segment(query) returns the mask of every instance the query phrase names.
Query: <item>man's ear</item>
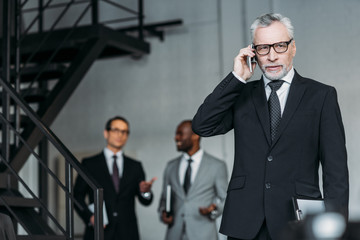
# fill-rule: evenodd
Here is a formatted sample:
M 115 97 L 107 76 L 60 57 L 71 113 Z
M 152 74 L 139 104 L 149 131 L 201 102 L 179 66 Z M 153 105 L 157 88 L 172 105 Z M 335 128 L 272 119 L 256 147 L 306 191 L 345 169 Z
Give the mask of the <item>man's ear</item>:
M 295 41 L 294 39 L 292 45 L 293 43 L 293 54 L 292 54 L 294 58 L 296 54 L 296 46 Z
M 192 135 L 192 139 L 196 141 L 199 141 L 200 137 L 200 136 L 194 133 Z
M 107 130 L 104 130 L 103 134 L 105 139 L 108 139 L 108 136 L 109 134 Z

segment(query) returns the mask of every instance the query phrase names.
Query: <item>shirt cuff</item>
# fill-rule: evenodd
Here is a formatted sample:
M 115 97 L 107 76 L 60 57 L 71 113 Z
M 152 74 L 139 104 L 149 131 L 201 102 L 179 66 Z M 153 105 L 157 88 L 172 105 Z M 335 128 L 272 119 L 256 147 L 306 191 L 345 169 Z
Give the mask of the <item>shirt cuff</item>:
M 211 211 L 209 215 L 209 217 L 211 220 L 215 220 L 218 216 L 218 211 L 219 210 L 215 209 Z
M 239 76 L 233 71 L 232 70 L 232 74 L 235 75 L 233 76 L 243 83 L 246 84 L 246 81 Z
M 144 192 L 146 193 L 141 193 L 142 197 L 148 200 L 151 199 L 151 194 L 152 196 L 151 192 Z

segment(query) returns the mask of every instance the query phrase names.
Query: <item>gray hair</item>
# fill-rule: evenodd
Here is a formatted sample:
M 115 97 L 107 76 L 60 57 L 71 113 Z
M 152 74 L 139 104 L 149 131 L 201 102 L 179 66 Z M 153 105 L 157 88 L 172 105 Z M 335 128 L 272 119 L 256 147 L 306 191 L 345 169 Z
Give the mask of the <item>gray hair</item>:
M 255 30 L 259 27 L 266 27 L 277 21 L 282 23 L 286 27 L 290 38 L 294 38 L 294 28 L 289 18 L 285 17 L 280 14 L 276 13 L 270 13 L 257 17 L 255 20 L 252 24 L 250 28 L 252 42 L 254 39 Z

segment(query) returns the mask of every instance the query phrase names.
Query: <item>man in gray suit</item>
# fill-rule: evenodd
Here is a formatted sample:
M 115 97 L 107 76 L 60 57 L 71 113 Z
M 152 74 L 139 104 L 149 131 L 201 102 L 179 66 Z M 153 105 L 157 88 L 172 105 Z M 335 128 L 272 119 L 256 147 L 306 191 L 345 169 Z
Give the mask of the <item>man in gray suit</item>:
M 222 213 L 224 200 L 226 196 L 227 180 L 228 180 L 226 163 L 206 153 L 200 147 L 200 136 L 196 134 L 192 131 L 192 124 L 191 120 L 185 120 L 178 125 L 176 132 L 175 139 L 177 150 L 184 153 L 168 163 L 164 173 L 162 193 L 158 210 L 159 212 L 161 221 L 168 225 L 168 227 L 165 239 L 170 240 L 214 240 L 218 239 L 216 224 L 215 220 Z M 170 215 L 166 210 L 167 187 L 171 186 L 171 210 Z

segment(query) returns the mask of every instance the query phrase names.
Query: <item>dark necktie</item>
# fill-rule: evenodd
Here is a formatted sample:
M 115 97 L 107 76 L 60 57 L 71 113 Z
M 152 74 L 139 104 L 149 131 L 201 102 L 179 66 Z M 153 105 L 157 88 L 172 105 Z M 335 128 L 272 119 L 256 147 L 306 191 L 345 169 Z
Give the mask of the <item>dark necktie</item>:
M 119 180 L 120 182 L 119 175 L 119 171 L 116 160 L 117 160 L 117 156 L 115 154 L 113 157 L 114 161 L 113 162 L 113 171 L 112 178 L 113 182 L 116 192 L 120 191 L 119 190 Z
M 281 109 L 279 99 L 277 95 L 276 91 L 280 88 L 284 81 L 282 80 L 275 80 L 268 83 L 271 89 L 271 92 L 269 97 L 268 102 L 270 117 L 270 126 L 271 138 L 272 142 L 274 140 L 277 133 L 277 129 L 279 125 L 281 118 Z
M 185 173 L 184 184 L 183 186 L 184 188 L 185 193 L 187 194 L 189 189 L 191 185 L 191 174 L 192 170 L 191 168 L 191 164 L 193 160 L 191 159 L 186 160 L 188 161 L 188 165 Z

